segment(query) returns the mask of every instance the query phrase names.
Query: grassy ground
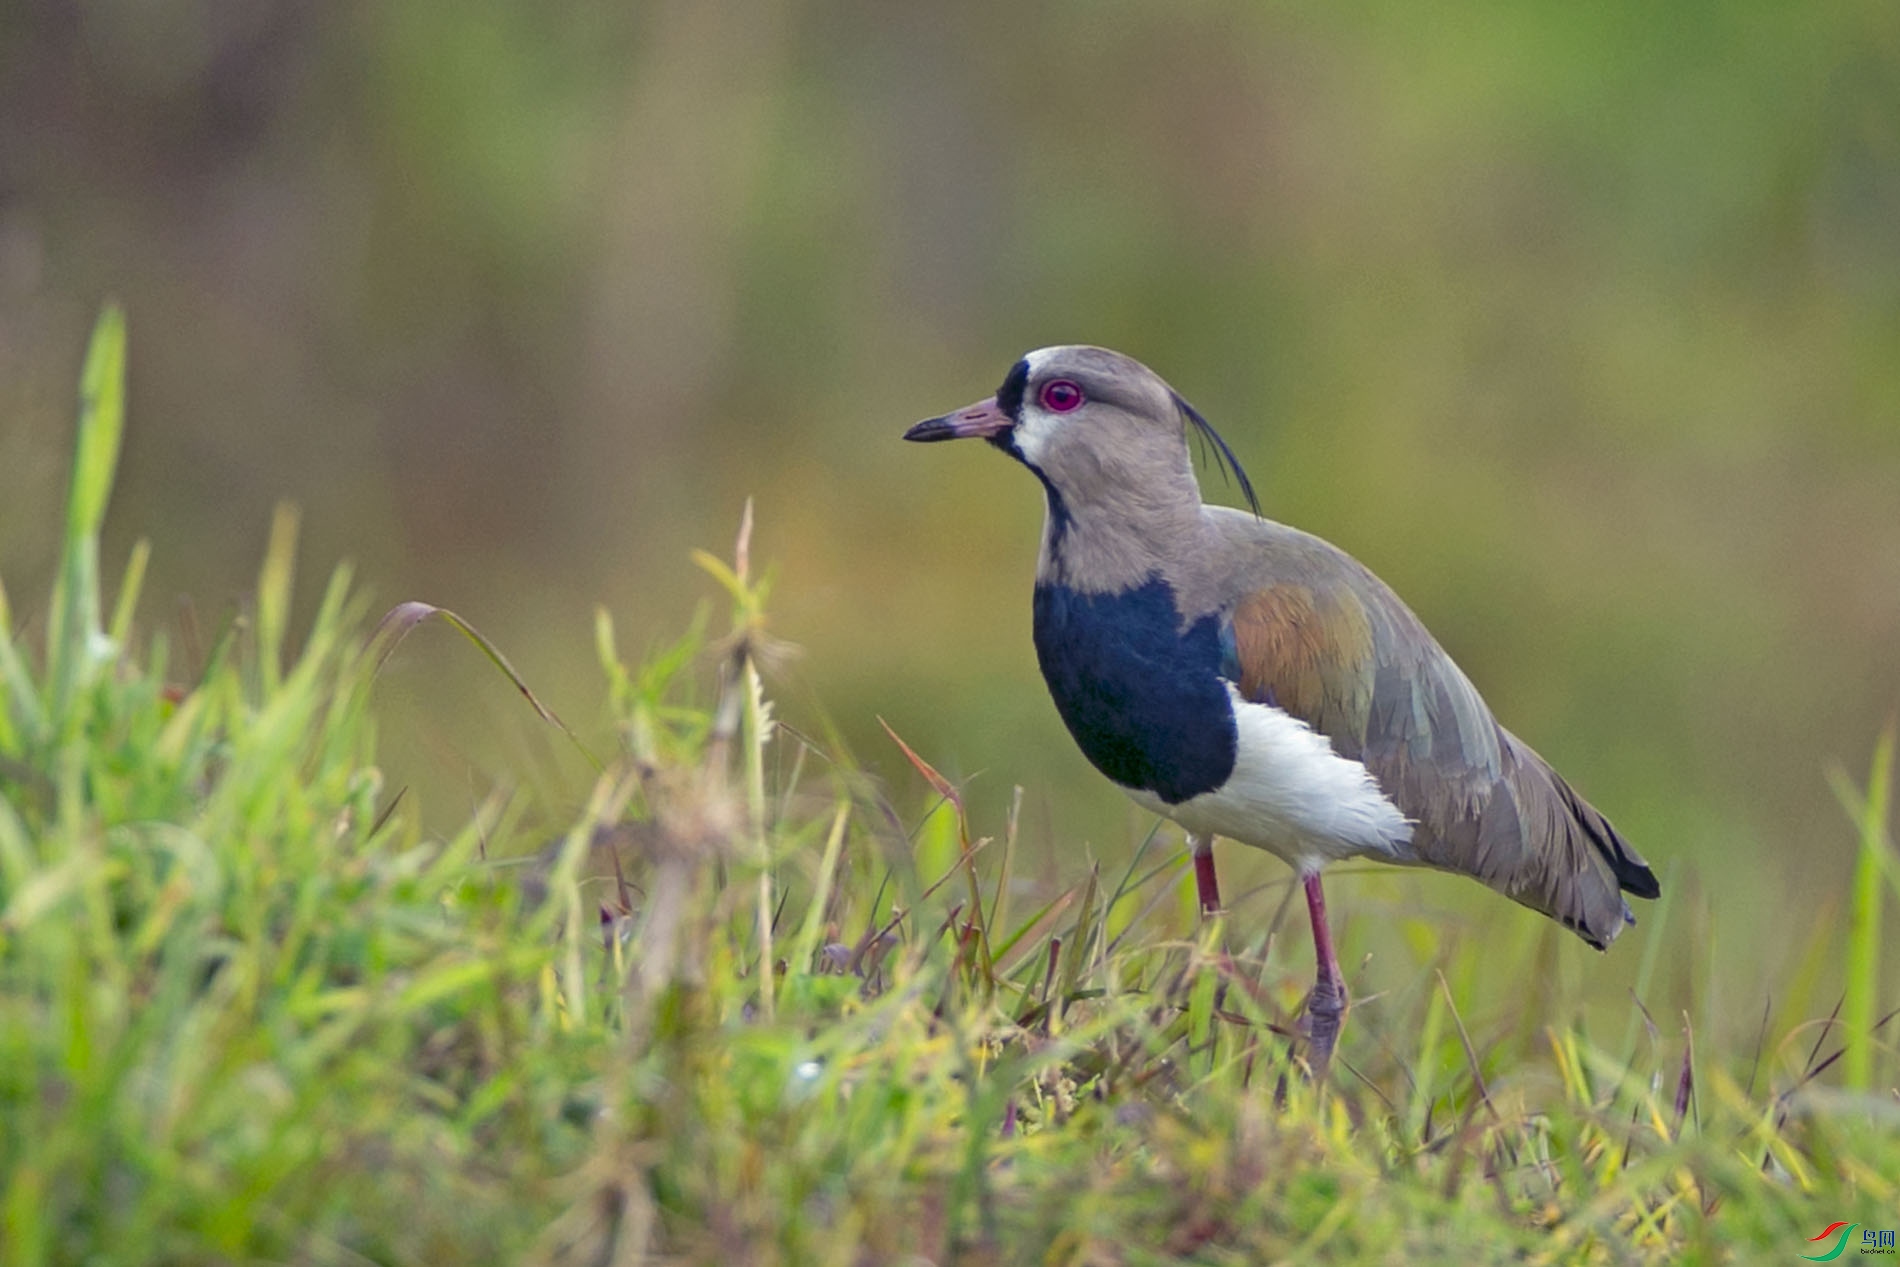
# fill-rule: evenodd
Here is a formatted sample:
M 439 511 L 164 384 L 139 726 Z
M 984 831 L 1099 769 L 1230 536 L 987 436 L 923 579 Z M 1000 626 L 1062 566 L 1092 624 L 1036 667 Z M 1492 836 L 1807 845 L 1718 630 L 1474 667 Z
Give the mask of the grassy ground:
M 432 608 L 401 607 L 374 633 L 342 573 L 288 655 L 294 519 L 279 518 L 250 609 L 200 648 L 141 633 L 134 619 L 143 552 L 103 602 L 97 543 L 118 446 L 123 328 L 109 313 L 87 363 L 65 555 L 43 617 L 0 612 L 0 1254 L 5 1263 L 1085 1263 L 1794 1262 L 1830 1222 L 1900 1225 L 1900 1062 L 1877 1040 L 1879 915 L 1892 882 L 1883 780 L 1840 789 L 1864 832 L 1841 1020 L 1730 1052 L 1667 1039 L 1634 1003 L 1628 1043 L 1533 1019 L 1475 1043 L 1464 1021 L 1477 952 L 1382 966 L 1390 996 L 1352 1015 L 1331 1086 L 1304 1077 L 1296 1014 L 1308 964 L 1265 932 L 1210 925 L 1183 940 L 1176 915 L 1190 882 L 1173 836 L 1157 836 L 1131 866 L 1052 894 L 1016 877 L 1014 823 L 967 823 L 947 784 L 936 807 L 897 808 L 831 744 L 774 725 L 760 682 L 763 596 L 745 561 L 700 560 L 731 592 L 734 627 L 717 643 L 693 634 L 641 666 L 623 665 L 604 616 L 597 634 L 614 736 L 585 815 L 544 848 L 516 805 L 497 799 L 450 839 L 424 837 L 374 766 L 371 688 L 379 657 Z

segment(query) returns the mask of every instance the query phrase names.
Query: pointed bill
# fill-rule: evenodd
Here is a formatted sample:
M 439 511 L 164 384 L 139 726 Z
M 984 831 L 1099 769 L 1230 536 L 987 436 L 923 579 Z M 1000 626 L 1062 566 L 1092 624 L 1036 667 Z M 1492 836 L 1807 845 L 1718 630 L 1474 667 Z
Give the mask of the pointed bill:
M 903 439 L 919 442 L 932 442 L 966 438 L 991 438 L 1015 426 L 1014 420 L 999 406 L 995 397 L 991 397 L 949 414 L 917 423 L 904 433 Z

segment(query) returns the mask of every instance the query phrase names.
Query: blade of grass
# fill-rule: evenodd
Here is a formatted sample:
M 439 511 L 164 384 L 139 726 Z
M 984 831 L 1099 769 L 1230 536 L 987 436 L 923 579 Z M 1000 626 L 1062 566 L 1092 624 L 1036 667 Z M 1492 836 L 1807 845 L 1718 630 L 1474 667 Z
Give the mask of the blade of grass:
M 1004 976 L 1016 967 L 1016 962 L 1009 960 L 1010 953 L 1027 937 L 1046 927 L 1074 901 L 1080 890 L 1072 887 L 1048 901 L 1014 931 L 1007 934 L 993 947 L 993 953 L 999 965 L 1009 962 L 1009 967 L 998 969 Z
M 1661 897 L 1644 915 L 1645 936 L 1643 949 L 1632 992 L 1639 1001 L 1648 995 L 1660 961 L 1662 949 L 1668 942 L 1662 932 L 1668 927 L 1676 896 L 1682 889 L 1680 869 L 1673 858 L 1664 871 Z M 1635 1057 L 1639 1018 L 1633 1015 L 1628 1020 L 1622 1047 L 1623 1060 L 1626 1065 Z
M 803 925 L 796 941 L 790 965 L 791 972 L 809 973 L 823 926 L 823 916 L 829 902 L 851 810 L 851 803 L 847 800 L 839 804 L 828 836 L 816 883 Z
M 1877 1008 L 1879 962 L 1881 955 L 1880 924 L 1884 896 L 1881 883 L 1887 862 L 1886 828 L 1896 727 L 1891 722 L 1877 741 L 1865 797 L 1857 795 L 1843 775 L 1833 771 L 1834 788 L 1851 810 L 1859 831 L 1859 844 L 1852 890 L 1848 938 L 1846 995 L 1842 1011 L 1846 1051 L 1843 1067 L 1843 1084 L 1849 1091 L 1865 1093 L 1872 1088 L 1875 1046 L 1872 1024 Z
M 1009 902 L 1015 850 L 1019 835 L 1023 788 L 1018 784 L 1014 789 L 1003 836 L 1003 853 L 999 864 L 986 926 L 989 930 L 1008 929 Z M 992 954 L 999 959 L 1002 950 L 992 947 Z
M 1459 1012 L 1448 982 L 1442 970 L 1435 970 L 1439 986 L 1457 1033 L 1479 1098 L 1494 1120 L 1501 1121 L 1501 1115 L 1492 1101 L 1482 1071 L 1481 1063 Z
M 1437 991 L 1428 991 L 1426 1016 L 1421 1026 L 1412 1100 L 1408 1117 L 1408 1136 L 1416 1147 L 1427 1143 L 1426 1135 L 1436 1091 L 1440 1041 L 1443 1025 L 1446 996 Z
M 1099 888 L 1099 863 L 1092 864 L 1084 888 L 1072 940 L 1068 946 L 1061 971 L 1058 995 L 1051 1003 L 1051 1024 L 1053 1033 L 1056 1022 L 1060 1020 L 1064 1001 L 1073 995 L 1080 980 L 1093 929 L 1094 910 Z
M 274 510 L 256 596 L 256 663 L 265 694 L 274 693 L 281 682 L 283 669 L 282 655 L 294 579 L 299 520 L 298 509 L 286 502 L 280 502 Z
M 116 647 L 124 648 L 130 638 L 132 622 L 150 558 L 151 548 L 149 540 L 141 538 L 134 546 L 123 576 L 111 623 L 109 636 Z
M 542 719 L 557 727 L 597 770 L 605 769 L 570 727 L 539 699 L 500 649 L 471 624 L 455 612 L 423 602 L 411 600 L 398 605 L 383 616 L 371 636 L 368 652 L 375 671 L 379 673 L 397 647 L 416 627 L 432 618 L 444 621 L 477 646 L 483 653 L 510 681 Z
M 935 791 L 949 802 L 954 812 L 960 852 L 959 858 L 968 880 L 970 924 L 976 935 L 978 959 L 986 990 L 995 987 L 995 968 L 988 927 L 985 923 L 981 889 L 974 865 L 974 852 L 988 842 L 988 838 L 973 844 L 964 803 L 956 787 L 898 736 L 884 718 L 878 717 L 879 723 L 909 762 Z
M 1188 1030 L 1187 1035 L 1190 1051 L 1206 1050 L 1208 1058 L 1208 1074 L 1212 1073 L 1216 1055 L 1211 1041 L 1216 994 L 1220 981 L 1217 971 L 1204 968 L 1194 973 L 1188 996 L 1187 1007 Z M 1214 936 L 1213 921 L 1209 921 L 1209 937 Z
M 123 310 L 108 304 L 95 325 L 81 375 L 81 404 L 61 566 L 56 578 L 47 632 L 47 680 L 49 712 L 70 726 L 78 724 L 67 711 L 71 696 L 97 654 L 102 636 L 98 568 L 99 533 L 111 491 L 123 433 L 126 332 Z
M 9 629 L 4 628 L 4 604 L 0 602 L 0 752 L 19 752 L 26 746 L 37 747 L 44 739 L 47 728 L 45 709 Z

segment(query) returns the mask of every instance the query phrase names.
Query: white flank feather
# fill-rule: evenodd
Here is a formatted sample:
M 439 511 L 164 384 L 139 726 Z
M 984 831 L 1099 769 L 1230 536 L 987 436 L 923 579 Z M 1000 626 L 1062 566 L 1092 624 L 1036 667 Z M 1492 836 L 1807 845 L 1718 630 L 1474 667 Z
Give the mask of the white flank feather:
M 1387 797 L 1361 762 L 1339 756 L 1325 737 L 1278 707 L 1248 702 L 1229 684 L 1238 731 L 1236 766 L 1224 786 L 1171 806 L 1145 790 L 1125 789 L 1137 803 L 1180 824 L 1192 833 L 1218 835 L 1272 852 L 1303 873 L 1312 873 L 1329 862 L 1352 856 L 1404 857 L 1412 826 Z

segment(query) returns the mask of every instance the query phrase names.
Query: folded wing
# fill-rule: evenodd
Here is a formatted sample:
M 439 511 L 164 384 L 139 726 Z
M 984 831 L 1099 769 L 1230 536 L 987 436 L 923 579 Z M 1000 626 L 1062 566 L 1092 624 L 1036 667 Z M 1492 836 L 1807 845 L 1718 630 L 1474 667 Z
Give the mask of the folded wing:
M 1622 892 L 1653 899 L 1660 892 L 1654 875 L 1629 844 L 1532 749 L 1499 725 L 1469 680 L 1393 592 L 1348 555 L 1316 537 L 1231 511 L 1219 519 L 1226 538 L 1229 574 L 1248 578 L 1239 595 L 1223 605 L 1223 671 L 1248 699 L 1281 708 L 1327 736 L 1341 755 L 1362 761 L 1400 811 L 1414 822 L 1410 861 L 1468 875 L 1569 927 L 1594 947 L 1606 947 L 1632 918 Z

